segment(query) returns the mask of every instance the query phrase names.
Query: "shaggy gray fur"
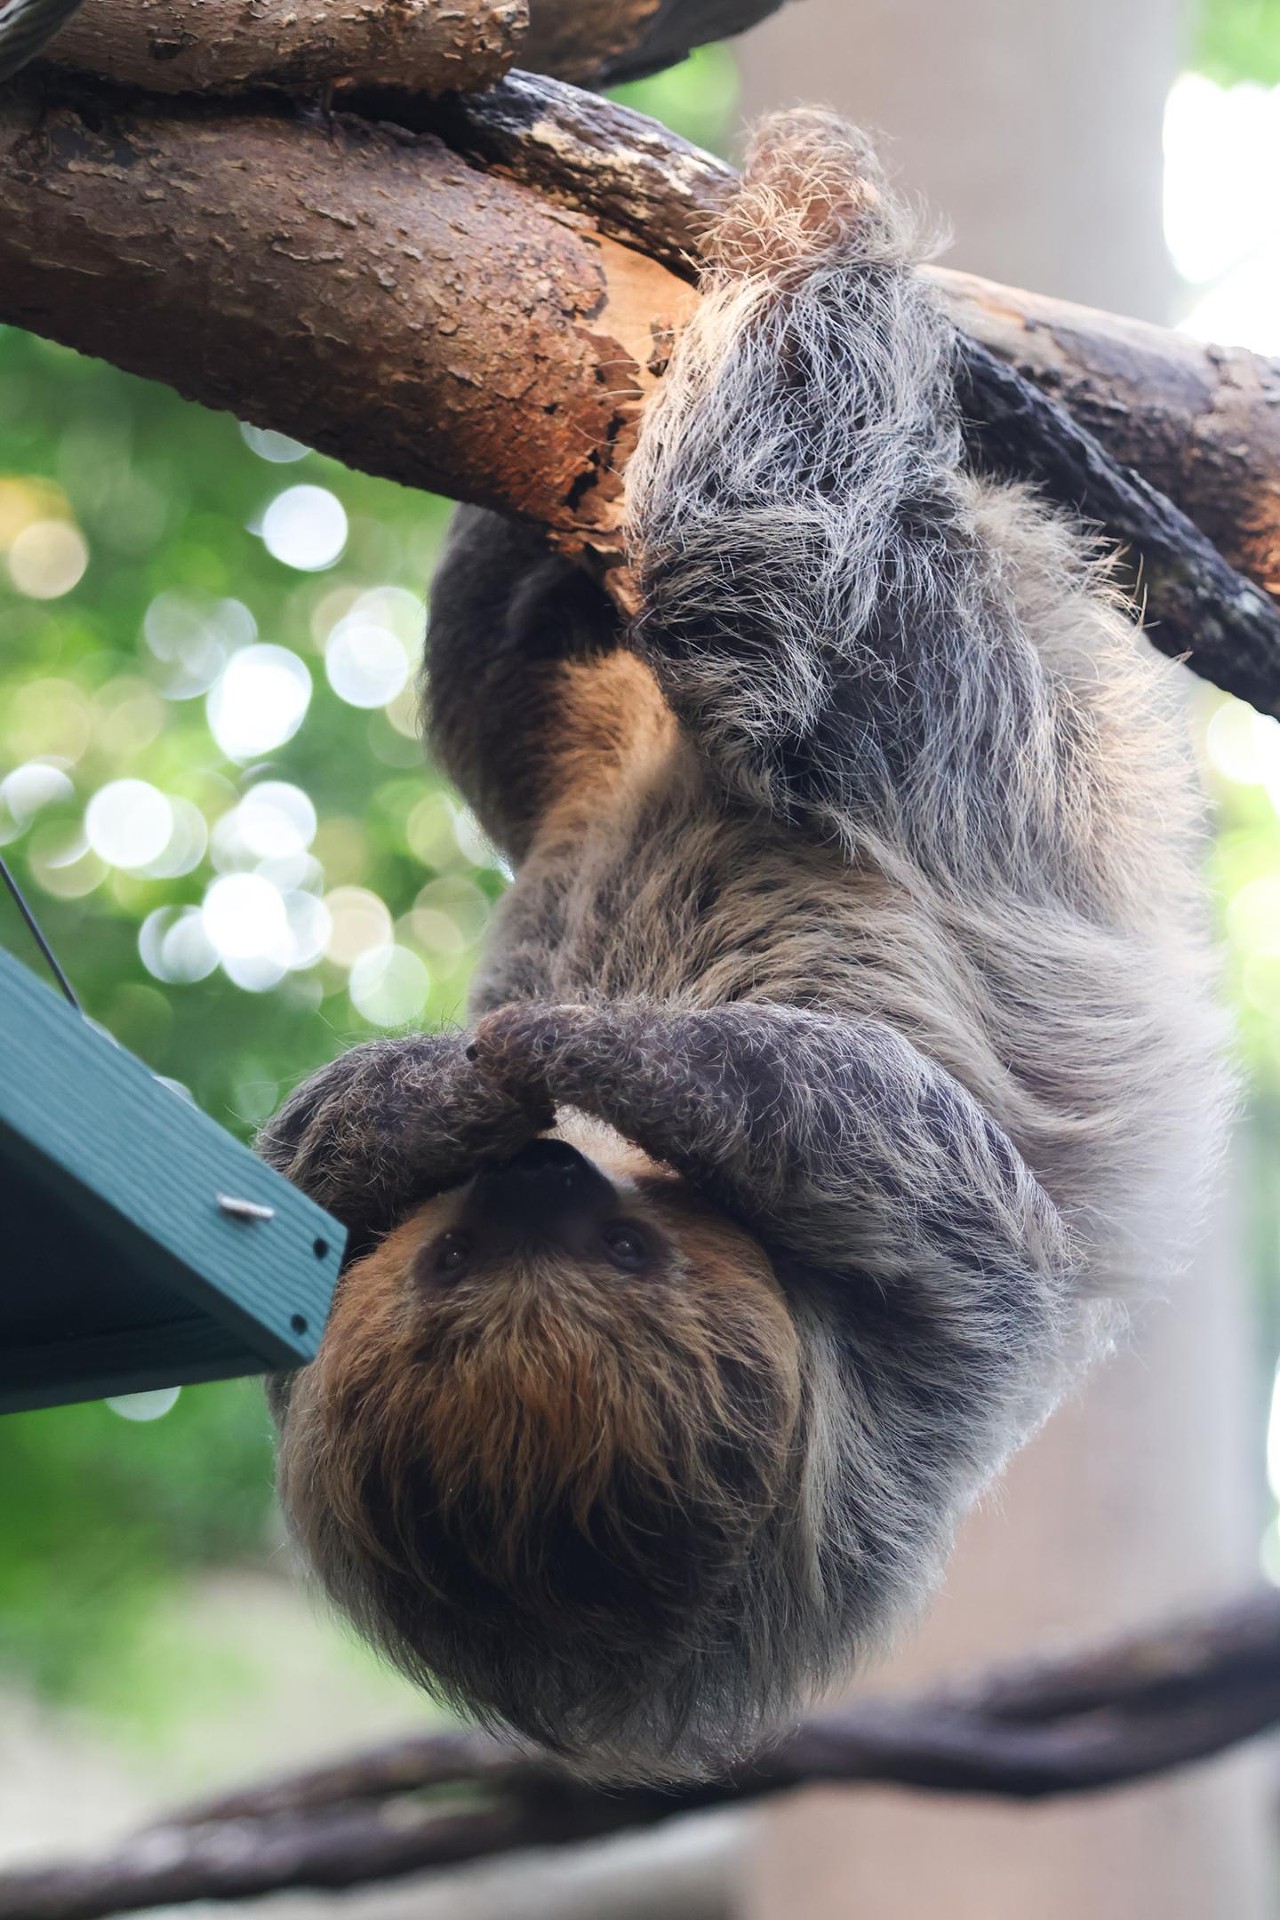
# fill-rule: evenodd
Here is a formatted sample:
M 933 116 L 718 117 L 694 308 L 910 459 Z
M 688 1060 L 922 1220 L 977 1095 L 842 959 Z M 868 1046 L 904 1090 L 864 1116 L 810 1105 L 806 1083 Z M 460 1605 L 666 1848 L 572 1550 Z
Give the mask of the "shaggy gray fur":
M 1024 492 L 962 473 L 951 389 L 952 333 L 913 268 L 917 239 L 858 134 L 813 112 L 766 124 L 739 197 L 715 236 L 703 300 L 648 414 L 629 476 L 630 529 L 643 606 L 633 632 L 620 635 L 604 597 L 525 530 L 463 512 L 436 588 L 430 644 L 432 737 L 443 762 L 517 865 L 475 989 L 479 1058 L 470 1070 L 455 1039 L 357 1049 L 297 1096 L 264 1139 L 269 1156 L 370 1236 L 556 1108 L 606 1121 L 767 1247 L 800 1339 L 805 1405 L 791 1506 L 770 1517 L 726 1604 L 722 1583 L 652 1644 L 630 1623 L 575 1654 L 571 1619 L 534 1628 L 513 1594 L 507 1670 L 462 1619 L 414 1632 L 379 1603 L 379 1575 L 327 1524 L 307 1534 L 329 1585 L 412 1672 L 433 1666 L 456 1694 L 607 1770 L 669 1774 L 713 1767 L 854 1661 L 931 1588 L 961 1513 L 1106 1336 L 1117 1306 L 1176 1267 L 1220 1143 L 1226 1094 L 1197 875 L 1196 807 L 1173 673 L 1150 654 L 1076 531 Z

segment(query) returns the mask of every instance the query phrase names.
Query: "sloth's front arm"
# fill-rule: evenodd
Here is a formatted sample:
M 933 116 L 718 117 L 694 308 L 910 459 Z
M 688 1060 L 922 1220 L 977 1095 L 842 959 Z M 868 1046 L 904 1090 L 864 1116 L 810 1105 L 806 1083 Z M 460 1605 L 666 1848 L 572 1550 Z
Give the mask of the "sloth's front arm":
M 524 1098 L 571 1105 L 609 1123 L 748 1225 L 774 1251 L 818 1273 L 844 1277 L 855 1295 L 868 1291 L 953 1314 L 957 1333 L 1015 1356 L 1046 1333 L 1058 1315 L 1073 1267 L 1067 1233 L 1057 1211 L 1004 1132 L 959 1083 L 883 1022 L 810 1013 L 769 1003 L 745 1003 L 680 1013 L 647 1006 L 510 1006 L 481 1020 L 474 1049 L 477 1064 L 496 1084 Z
M 267 1161 L 325 1207 L 349 1229 L 348 1261 L 357 1257 L 419 1201 L 470 1177 L 484 1163 L 510 1156 L 551 1123 L 551 1112 L 536 1096 L 512 1095 L 481 1075 L 466 1053 L 467 1036 L 453 1033 L 371 1042 L 352 1049 L 304 1081 L 259 1136 L 257 1149 Z

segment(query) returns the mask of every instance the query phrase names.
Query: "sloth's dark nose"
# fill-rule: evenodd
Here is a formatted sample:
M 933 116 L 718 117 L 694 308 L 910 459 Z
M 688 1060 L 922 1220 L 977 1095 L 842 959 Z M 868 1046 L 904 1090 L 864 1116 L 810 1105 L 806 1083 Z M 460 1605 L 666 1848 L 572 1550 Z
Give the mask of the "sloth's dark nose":
M 564 1141 L 550 1138 L 539 1138 L 532 1141 L 496 1171 L 526 1178 L 558 1177 L 565 1179 L 594 1174 L 595 1170 L 580 1152 Z
M 477 1176 L 469 1192 L 458 1225 L 485 1238 L 539 1238 L 568 1245 L 577 1237 L 574 1231 L 614 1198 L 612 1185 L 585 1156 L 564 1142 L 550 1139 L 533 1140 L 510 1160 Z

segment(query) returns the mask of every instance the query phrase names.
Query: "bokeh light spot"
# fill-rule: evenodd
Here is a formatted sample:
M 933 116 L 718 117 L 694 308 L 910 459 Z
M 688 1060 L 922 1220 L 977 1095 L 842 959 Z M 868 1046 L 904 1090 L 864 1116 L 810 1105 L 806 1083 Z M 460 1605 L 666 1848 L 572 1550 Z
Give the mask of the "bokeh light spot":
M 292 889 L 283 895 L 292 949 L 289 965 L 289 971 L 300 971 L 316 965 L 325 954 L 332 935 L 332 923 L 329 911 L 324 902 L 311 893 L 301 889 Z
M 104 1403 L 113 1413 L 131 1422 L 142 1423 L 154 1421 L 169 1413 L 178 1402 L 181 1389 L 175 1386 L 110 1397 Z
M 204 898 L 202 916 L 205 933 L 222 962 L 268 958 L 277 962 L 282 976 L 288 950 L 288 923 L 282 894 L 268 879 L 253 873 L 231 873 L 213 881 Z
M 203 860 L 208 844 L 208 830 L 203 814 L 191 801 L 173 798 L 169 802 L 173 818 L 173 827 L 168 841 L 159 855 L 145 864 L 142 870 L 148 878 L 176 878 L 193 871 Z
M 266 549 L 280 562 L 300 571 L 320 571 L 334 564 L 343 552 L 348 536 L 348 518 L 340 500 L 328 489 L 306 484 L 288 488 L 271 501 L 263 517 L 261 531 Z
M 167 698 L 181 701 L 209 691 L 232 653 L 251 644 L 257 639 L 257 626 L 251 611 L 241 601 L 187 591 L 165 590 L 150 602 L 143 619 L 143 636 L 151 653 L 171 669 L 163 689 Z
M 103 882 L 108 870 L 104 862 L 91 849 L 82 831 L 51 823 L 35 828 L 27 850 L 28 863 L 32 873 L 43 890 L 56 898 L 68 900 L 84 898 Z
M 62 768 L 44 761 L 32 760 L 14 769 L 0 784 L 0 799 L 15 827 L 22 830 L 42 807 L 74 797 L 74 785 Z
M 91 849 L 107 864 L 127 870 L 142 869 L 161 856 L 174 833 L 174 811 L 167 797 L 147 781 L 124 779 L 105 784 L 89 801 L 85 816 L 85 835 Z
M 209 728 L 222 752 L 230 759 L 245 762 L 277 748 L 295 735 L 307 713 L 312 689 L 310 673 L 300 658 L 289 650 L 271 643 L 248 646 L 233 655 L 207 696 L 207 713 Z
M 360 1014 L 371 1023 L 385 1028 L 400 1027 L 422 1014 L 430 989 L 430 975 L 423 960 L 408 949 L 397 945 L 369 949 L 357 959 L 351 970 L 349 988 L 352 1003 Z
M 14 587 L 27 597 L 42 600 L 56 599 L 71 591 L 80 581 L 88 565 L 89 553 L 83 534 L 72 524 L 64 520 L 51 519 L 34 522 L 16 535 L 8 551 L 8 569 Z
M 309 796 L 301 788 L 286 782 L 265 781 L 250 788 L 235 811 L 236 833 L 253 858 L 264 860 L 286 858 L 304 853 L 315 837 L 317 826 L 316 810 Z
M 263 429 L 241 421 L 240 434 L 251 450 L 264 460 L 274 464 L 286 464 L 303 459 L 310 450 L 306 445 L 272 429 Z
M 155 910 L 143 921 L 138 938 L 140 957 L 151 976 L 168 983 L 191 984 L 205 978 L 217 967 L 219 955 L 205 931 L 202 912 L 196 906 L 168 907 Z
M 328 894 L 324 901 L 331 923 L 325 954 L 338 965 L 349 968 L 368 950 L 391 946 L 392 922 L 388 908 L 378 895 L 360 887 L 340 887 Z
M 354 707 L 368 709 L 386 706 L 407 686 L 411 663 L 399 638 L 389 629 L 352 614 L 338 622 L 329 636 L 324 657 L 329 684 L 342 700 Z

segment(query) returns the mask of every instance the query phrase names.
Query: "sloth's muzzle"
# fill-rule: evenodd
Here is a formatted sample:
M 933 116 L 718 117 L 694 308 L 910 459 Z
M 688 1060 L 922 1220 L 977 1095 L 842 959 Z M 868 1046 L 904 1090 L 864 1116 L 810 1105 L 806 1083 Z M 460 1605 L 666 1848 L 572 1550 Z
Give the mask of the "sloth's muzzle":
M 618 1195 L 612 1184 L 586 1157 L 566 1142 L 537 1138 L 506 1163 L 481 1173 L 473 1181 L 456 1224 L 460 1231 L 472 1236 L 478 1246 L 491 1254 L 542 1245 L 580 1256 L 596 1237 L 602 1219 L 617 1208 Z

